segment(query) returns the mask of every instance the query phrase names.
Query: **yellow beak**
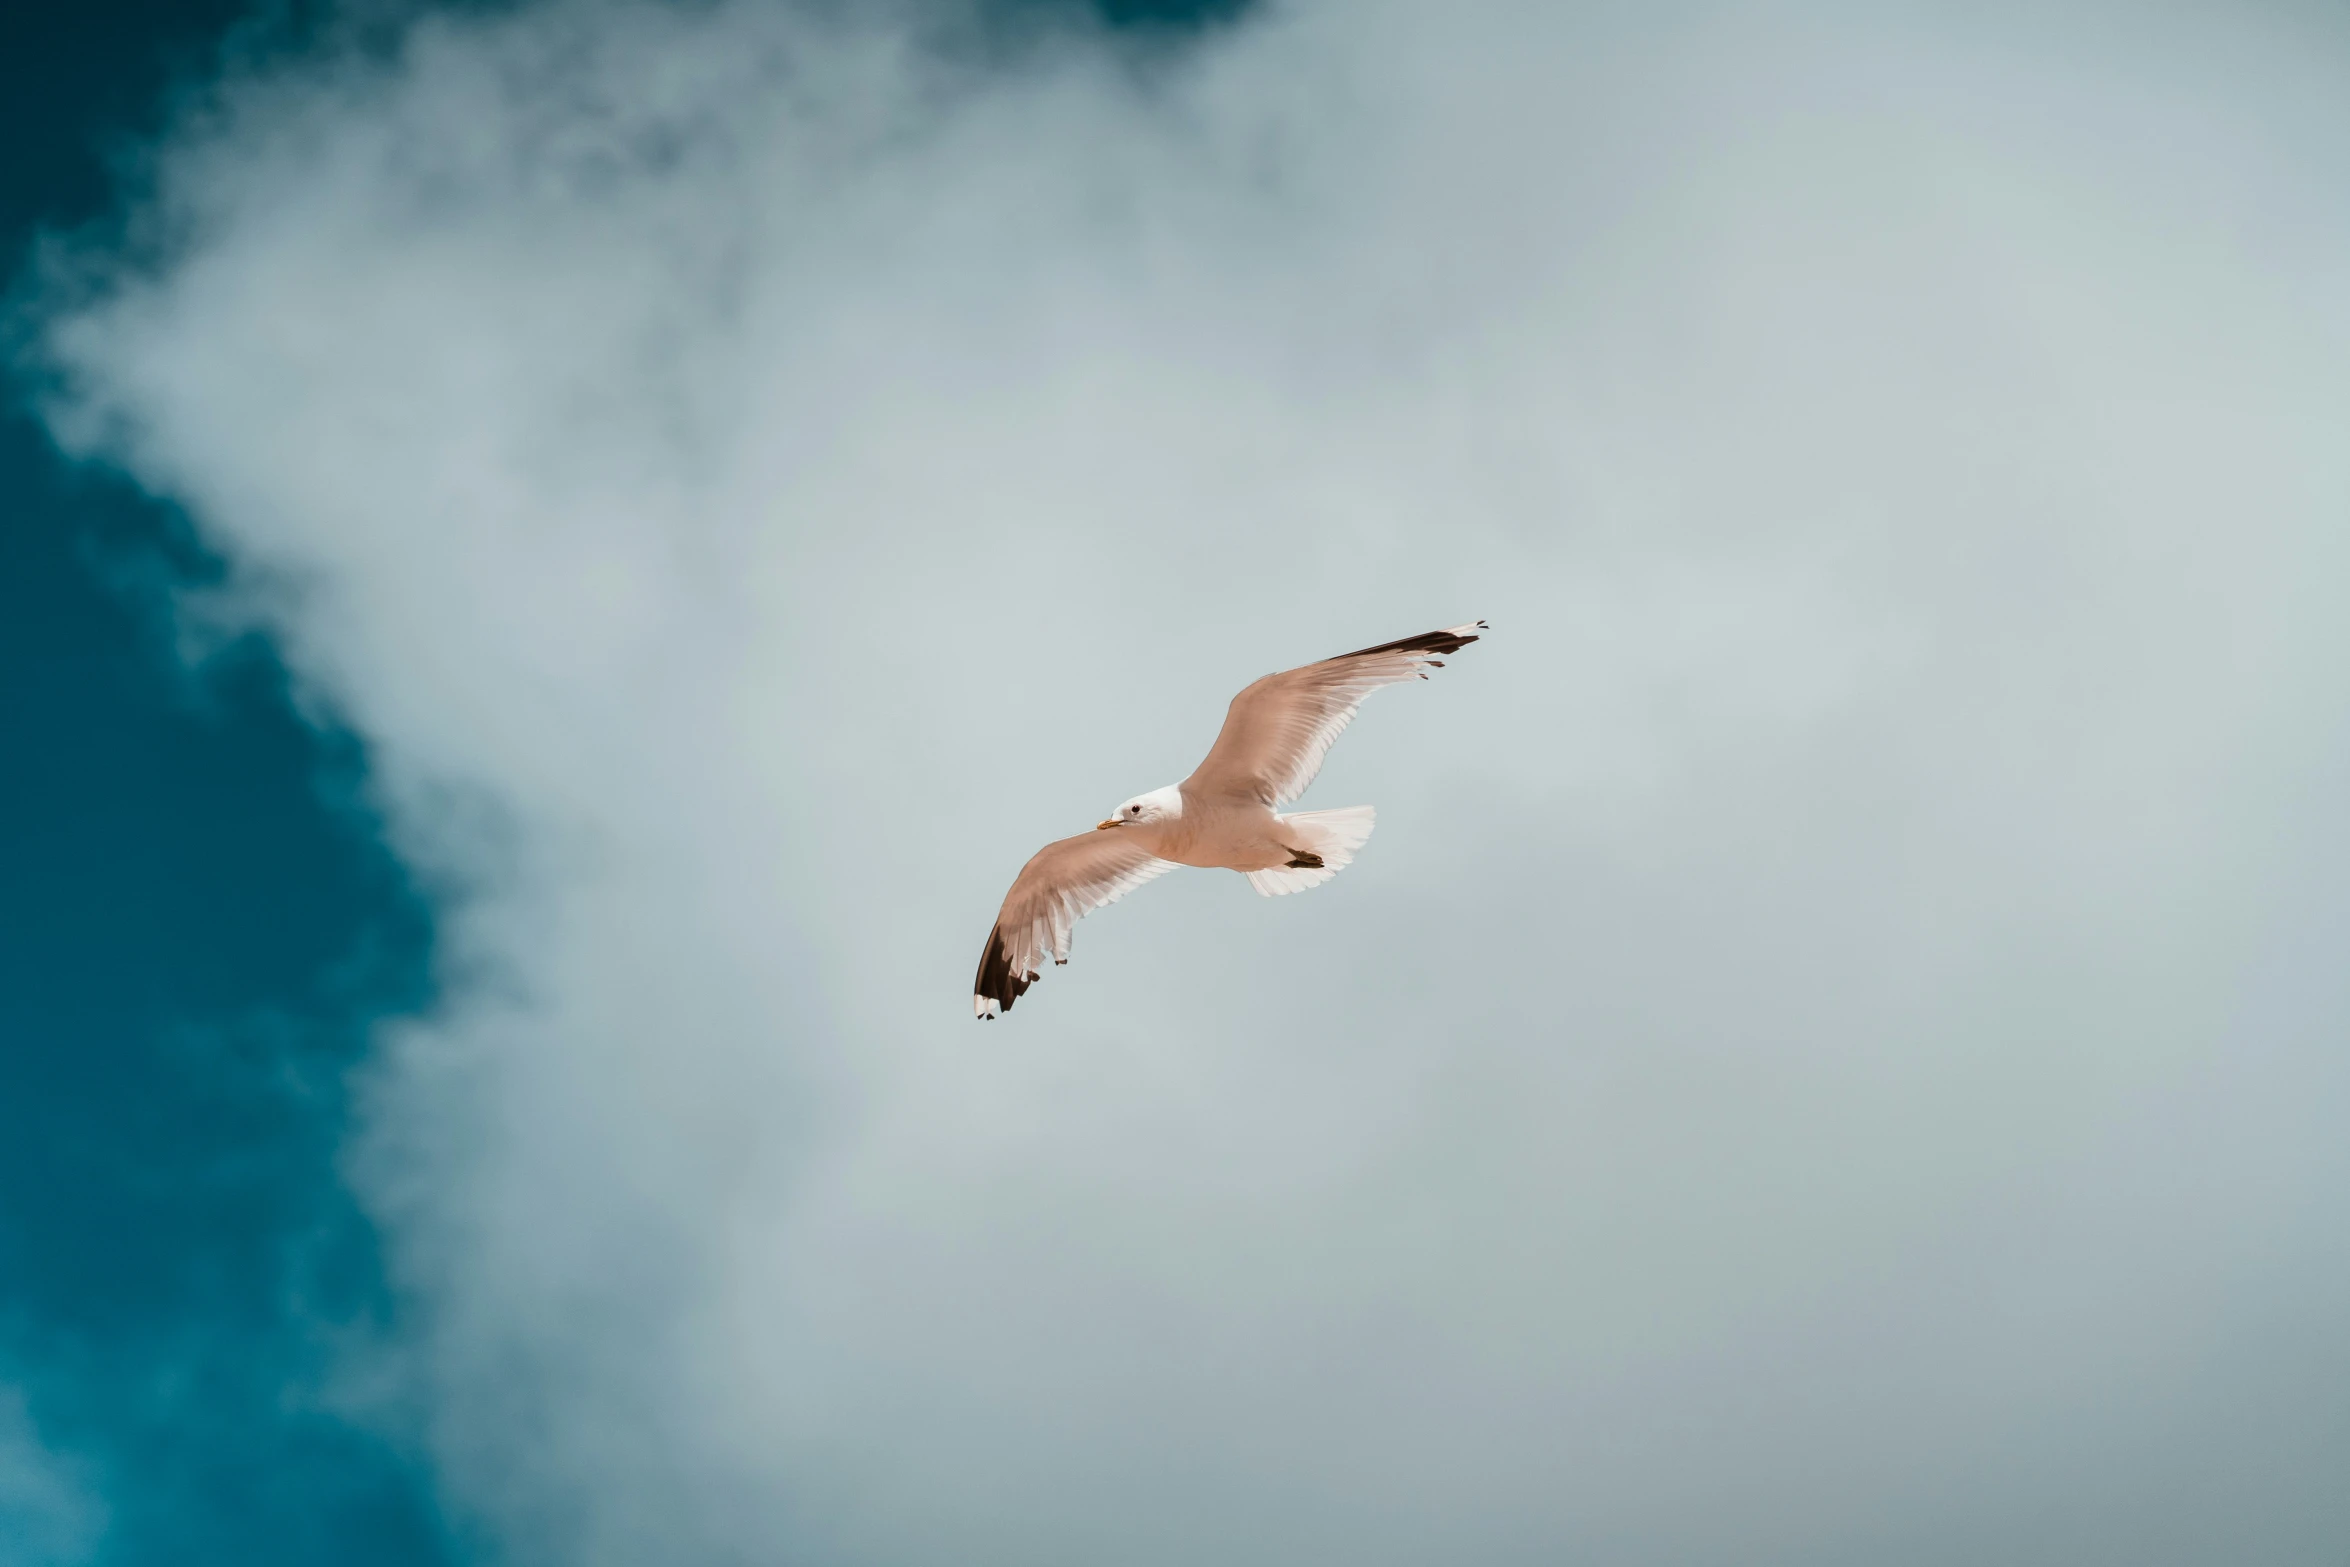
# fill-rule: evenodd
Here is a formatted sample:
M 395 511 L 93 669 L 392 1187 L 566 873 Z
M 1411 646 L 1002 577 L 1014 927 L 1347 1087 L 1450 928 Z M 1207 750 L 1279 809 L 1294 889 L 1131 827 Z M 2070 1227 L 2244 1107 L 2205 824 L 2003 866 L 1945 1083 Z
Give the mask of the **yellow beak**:
M 1119 827 L 1120 821 L 1114 818 L 1097 823 L 1095 831 Z

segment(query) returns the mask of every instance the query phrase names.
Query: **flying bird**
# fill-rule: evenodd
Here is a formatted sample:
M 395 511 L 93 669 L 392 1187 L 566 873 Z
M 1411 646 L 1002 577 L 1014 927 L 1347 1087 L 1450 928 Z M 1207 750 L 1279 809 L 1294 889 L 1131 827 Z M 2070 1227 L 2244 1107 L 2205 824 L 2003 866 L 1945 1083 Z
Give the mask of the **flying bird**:
M 1091 831 L 1050 843 L 1026 863 L 1006 897 L 983 952 L 975 984 L 974 1015 L 986 1021 L 1009 1009 L 1040 976 L 1045 957 L 1065 965 L 1075 920 L 1180 865 L 1241 871 L 1261 895 L 1277 896 L 1318 886 L 1345 868 L 1373 831 L 1374 808 L 1365 806 L 1281 815 L 1275 810 L 1305 793 L 1333 743 L 1374 689 L 1416 678 L 1479 637 L 1480 621 L 1393 641 L 1260 678 L 1236 696 L 1206 760 L 1184 781 L 1135 796 Z

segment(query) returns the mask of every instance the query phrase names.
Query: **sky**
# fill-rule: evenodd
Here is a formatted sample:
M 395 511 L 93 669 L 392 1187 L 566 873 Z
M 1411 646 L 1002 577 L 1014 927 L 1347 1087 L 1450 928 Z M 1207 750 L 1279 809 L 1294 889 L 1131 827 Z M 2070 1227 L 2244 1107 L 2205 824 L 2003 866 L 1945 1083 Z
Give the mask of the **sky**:
M 120 12 L 58 29 L 16 103 L 4 688 L 15 730 L 0 1144 L 0 1545 L 30 1562 L 758 1562 L 2322 1563 L 2350 1541 L 2350 1051 L 2346 558 L 2350 393 L 2350 32 L 2322 7 L 1400 4 L 1078 9 L 537 2 L 457 9 Z M 1211 872 L 1169 876 L 1078 928 L 1074 959 L 982 1031 L 964 983 L 1004 885 L 1033 847 L 1190 770 L 1232 692 L 1268 669 L 1482 615 L 1494 629 L 1435 679 L 1374 698 L 1304 803 L 1379 806 L 1379 833 L 1337 881 L 1279 901 Z
M 116 472 L 60 460 L 32 410 L 29 383 L 15 380 L 0 427 L 0 706 L 11 742 L 0 782 L 5 858 L 0 935 L 0 1561 L 441 1563 L 453 1560 L 426 1469 L 406 1440 L 331 1414 L 321 1398 L 333 1360 L 318 1314 L 358 1326 L 387 1310 L 371 1224 L 337 1175 L 345 1070 L 363 1055 L 372 1018 L 427 996 L 427 913 L 358 797 L 364 747 L 351 733 L 296 714 L 282 664 L 258 638 L 222 647 L 200 670 L 182 661 L 170 592 L 221 570 L 176 507 Z M 14 17 L 1 97 L 0 212 L 12 276 L 38 232 L 102 220 L 117 206 L 116 175 L 166 120 L 173 94 L 205 71 L 236 6 L 95 4 Z

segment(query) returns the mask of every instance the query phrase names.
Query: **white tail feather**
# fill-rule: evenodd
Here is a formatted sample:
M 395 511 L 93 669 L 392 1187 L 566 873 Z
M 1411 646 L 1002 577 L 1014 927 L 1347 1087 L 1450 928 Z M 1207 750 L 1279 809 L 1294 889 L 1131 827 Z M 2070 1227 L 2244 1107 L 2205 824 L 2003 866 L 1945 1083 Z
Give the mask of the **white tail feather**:
M 1348 865 L 1373 832 L 1375 809 L 1368 805 L 1321 811 L 1297 813 L 1279 818 L 1292 835 L 1292 845 L 1318 854 L 1325 863 L 1319 868 L 1276 868 L 1245 873 L 1252 885 L 1262 896 L 1276 896 L 1304 890 L 1327 882 Z

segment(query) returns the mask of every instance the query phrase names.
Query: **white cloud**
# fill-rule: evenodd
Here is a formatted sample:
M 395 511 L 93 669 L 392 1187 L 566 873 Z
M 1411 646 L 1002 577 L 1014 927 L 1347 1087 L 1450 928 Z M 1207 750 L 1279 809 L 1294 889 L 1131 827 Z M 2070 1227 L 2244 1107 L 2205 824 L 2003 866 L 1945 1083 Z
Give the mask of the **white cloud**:
M 1506 4 L 1280 6 L 1154 76 L 1081 41 L 989 69 L 781 8 L 579 5 L 420 27 L 395 69 L 315 67 L 237 85 L 163 163 L 172 260 L 53 325 L 77 389 L 58 422 L 193 508 L 308 684 L 371 739 L 403 851 L 450 882 L 447 1005 L 387 1043 L 360 1173 L 416 1293 L 445 1482 L 527 1561 L 2095 1560 L 2289 1559 L 2347 1521 L 2325 1465 L 2345 1347 L 2342 995 L 2339 801 L 2350 649 L 2337 608 L 2350 463 L 2340 39 L 2276 17 L 1892 21 L 1781 9 L 1616 17 Z M 1433 684 L 1380 697 L 1338 750 L 1314 801 L 1381 805 L 1381 834 L 1330 889 L 1260 904 L 1233 877 L 1171 877 L 1079 931 L 1077 962 L 980 1032 L 964 984 L 1002 885 L 1034 845 L 1191 766 L 1233 689 L 1267 668 L 1476 614 L 1496 629 Z
M 23 1567 L 65 1567 L 89 1560 L 103 1530 L 104 1512 L 75 1463 L 48 1448 L 34 1428 L 21 1389 L 0 1382 L 0 1556 Z

